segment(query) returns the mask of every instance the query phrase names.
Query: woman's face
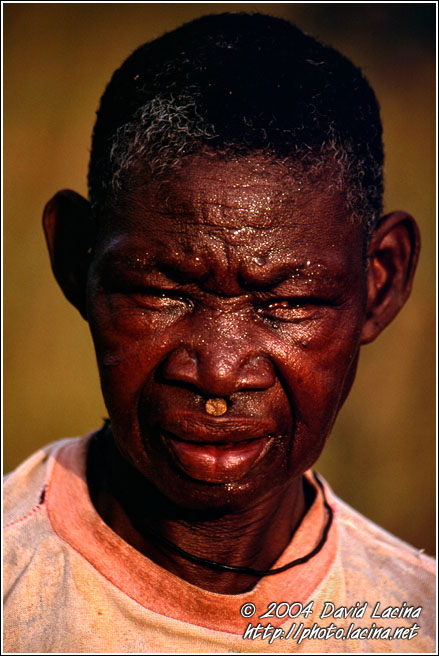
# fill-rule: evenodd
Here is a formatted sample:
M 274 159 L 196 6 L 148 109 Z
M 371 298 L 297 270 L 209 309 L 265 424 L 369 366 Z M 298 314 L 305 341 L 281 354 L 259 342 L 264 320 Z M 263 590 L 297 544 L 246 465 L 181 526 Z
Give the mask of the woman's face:
M 88 280 L 88 317 L 95 345 L 103 390 L 117 444 L 127 460 L 167 497 L 186 507 L 200 508 L 241 507 L 255 504 L 272 490 L 282 490 L 316 461 L 354 378 L 365 312 L 366 282 L 363 254 L 363 230 L 351 221 L 342 192 L 331 187 L 328 178 L 311 184 L 298 172 L 256 156 L 228 162 L 215 156 L 193 156 L 168 182 L 140 184 L 123 193 L 107 219 L 105 232 L 98 244 Z M 206 400 L 222 398 L 224 413 L 215 417 L 206 411 Z

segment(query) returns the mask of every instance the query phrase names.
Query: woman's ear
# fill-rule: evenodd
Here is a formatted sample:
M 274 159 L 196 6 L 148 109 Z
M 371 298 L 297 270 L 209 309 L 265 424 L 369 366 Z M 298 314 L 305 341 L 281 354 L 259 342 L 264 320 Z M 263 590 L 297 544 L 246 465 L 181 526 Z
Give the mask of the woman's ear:
M 405 303 L 410 293 L 420 250 L 420 236 L 418 227 L 414 219 L 408 213 L 397 211 L 383 217 L 372 235 L 368 250 L 368 286 L 366 318 L 362 331 L 361 343 L 365 344 L 374 340 L 378 335 L 393 319 Z
M 60 190 L 46 205 L 43 212 L 43 226 L 50 257 L 52 269 L 56 279 L 66 297 L 78 310 L 86 320 L 86 292 L 87 274 L 91 258 L 91 254 L 95 236 L 95 231 L 91 214 L 90 202 L 72 190 Z

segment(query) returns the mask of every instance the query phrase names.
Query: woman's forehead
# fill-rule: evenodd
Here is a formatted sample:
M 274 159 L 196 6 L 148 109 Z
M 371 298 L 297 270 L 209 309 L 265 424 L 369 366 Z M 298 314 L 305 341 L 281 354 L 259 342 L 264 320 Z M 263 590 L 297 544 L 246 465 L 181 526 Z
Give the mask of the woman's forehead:
M 306 176 L 302 167 L 288 167 L 283 163 L 265 161 L 260 158 L 243 158 L 239 161 L 227 161 L 221 158 L 192 158 L 187 165 L 160 182 L 150 180 L 147 184 L 138 184 L 123 197 L 123 206 L 116 210 L 102 244 L 103 250 L 117 261 L 145 260 L 145 268 L 156 266 L 181 272 L 188 267 L 207 271 L 215 264 L 226 270 L 242 271 L 250 267 L 258 274 L 267 268 L 267 274 L 285 264 L 293 268 L 321 264 L 335 273 L 363 255 L 363 228 L 352 221 L 343 191 L 335 183 L 327 166 L 327 177 Z
M 313 225 L 323 219 L 325 223 L 337 222 L 351 223 L 345 192 L 339 172 L 332 162 L 322 162 L 320 171 L 307 169 L 299 162 L 288 162 L 275 160 L 259 155 L 248 156 L 232 160 L 210 154 L 194 156 L 185 160 L 177 170 L 170 171 L 159 179 L 152 179 L 137 173 L 120 192 L 113 205 L 113 226 L 122 223 L 125 228 L 151 227 L 151 221 L 175 221 L 182 230 L 196 222 L 201 229 L 210 227 L 228 231 L 255 229 L 272 229 L 297 223 Z

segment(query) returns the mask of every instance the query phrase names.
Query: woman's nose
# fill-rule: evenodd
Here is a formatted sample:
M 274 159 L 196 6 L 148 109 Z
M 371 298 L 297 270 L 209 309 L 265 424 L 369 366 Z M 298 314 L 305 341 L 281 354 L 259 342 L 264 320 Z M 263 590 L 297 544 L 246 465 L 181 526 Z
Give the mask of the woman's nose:
M 224 397 L 239 391 L 250 390 L 266 390 L 275 384 L 275 373 L 274 368 L 268 357 L 260 351 L 247 335 L 246 338 L 221 334 L 213 330 L 205 333 L 201 339 L 197 340 L 191 339 L 189 344 L 182 345 L 170 353 L 163 366 L 162 371 L 163 378 L 168 381 L 188 383 L 196 388 L 202 395 Z

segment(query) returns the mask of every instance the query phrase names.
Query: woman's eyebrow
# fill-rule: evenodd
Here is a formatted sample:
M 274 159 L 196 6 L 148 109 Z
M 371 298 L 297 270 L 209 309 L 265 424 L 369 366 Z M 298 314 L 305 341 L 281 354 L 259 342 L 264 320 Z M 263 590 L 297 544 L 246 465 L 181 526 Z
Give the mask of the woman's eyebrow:
M 343 277 L 343 273 L 336 267 L 320 262 L 311 263 L 309 260 L 303 263 L 292 262 L 288 263 L 284 262 L 273 266 L 269 268 L 257 267 L 248 267 L 240 271 L 240 284 L 246 288 L 274 288 L 286 282 L 295 280 L 300 281 L 313 281 L 319 279 L 326 279 L 330 278 L 333 281 L 339 278 Z
M 201 283 L 206 281 L 210 274 L 205 266 L 200 266 L 201 262 L 194 263 L 190 258 L 181 263 L 169 261 L 156 261 L 156 259 L 137 253 L 124 253 L 122 249 L 110 250 L 103 255 L 100 267 L 104 273 L 126 273 L 133 272 L 148 275 L 149 280 L 179 283 Z
M 107 271 L 111 270 L 122 271 L 132 270 L 149 271 L 154 268 L 154 263 L 145 255 L 141 256 L 130 252 L 127 252 L 122 249 L 113 249 L 105 252 L 101 257 L 99 264 L 99 268 Z

